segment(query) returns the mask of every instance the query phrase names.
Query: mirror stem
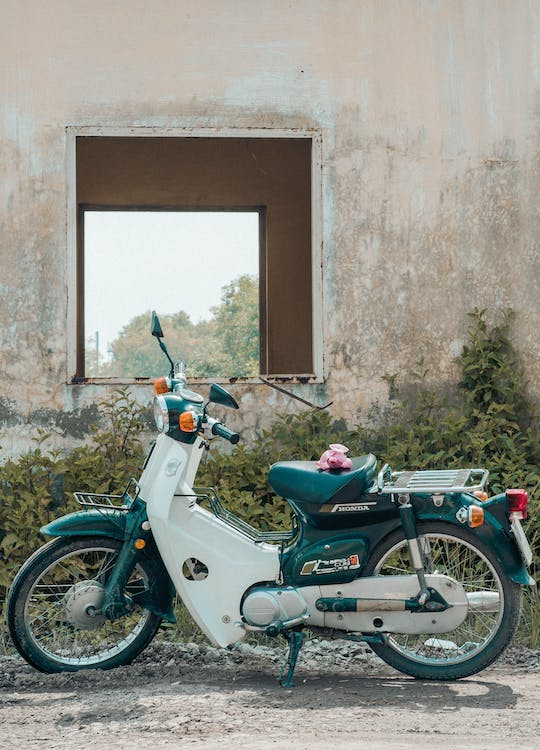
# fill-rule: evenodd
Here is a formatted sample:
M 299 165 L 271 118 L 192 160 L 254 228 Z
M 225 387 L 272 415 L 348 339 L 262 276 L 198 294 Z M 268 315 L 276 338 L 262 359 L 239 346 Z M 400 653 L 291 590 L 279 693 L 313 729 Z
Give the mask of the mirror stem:
M 170 375 L 170 380 L 174 379 L 174 364 L 169 354 L 165 344 L 163 343 L 161 339 L 158 339 L 159 346 L 166 356 L 171 366 Z

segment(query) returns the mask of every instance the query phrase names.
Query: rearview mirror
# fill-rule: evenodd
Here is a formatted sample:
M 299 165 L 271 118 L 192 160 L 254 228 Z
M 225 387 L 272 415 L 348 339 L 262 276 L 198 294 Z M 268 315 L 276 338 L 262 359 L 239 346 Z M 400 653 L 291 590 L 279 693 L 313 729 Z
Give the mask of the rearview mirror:
M 235 399 L 225 389 L 220 386 L 216 384 L 212 384 L 210 390 L 209 398 L 209 402 L 219 404 L 231 408 L 236 409 L 240 409 Z
M 160 323 L 157 313 L 154 310 L 152 313 L 151 332 L 152 336 L 159 338 L 163 338 L 164 336 Z

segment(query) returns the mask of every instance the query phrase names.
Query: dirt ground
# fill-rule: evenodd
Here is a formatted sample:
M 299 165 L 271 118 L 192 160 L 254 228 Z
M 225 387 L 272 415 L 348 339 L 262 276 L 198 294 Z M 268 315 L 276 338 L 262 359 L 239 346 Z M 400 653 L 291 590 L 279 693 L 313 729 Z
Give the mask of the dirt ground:
M 309 643 L 300 659 L 294 689 L 283 689 L 276 683 L 285 650 L 243 644 L 228 652 L 191 644 L 155 643 L 133 665 L 107 672 L 92 671 L 57 675 L 41 675 L 16 657 L 0 657 L 0 750 L 45 748 L 52 750 L 84 750 L 101 746 L 111 750 L 178 748 L 224 748 L 314 750 L 331 748 L 373 750 L 431 749 L 436 744 L 448 750 L 496 750 L 512 746 L 520 750 L 540 749 L 540 652 L 513 650 L 497 664 L 474 677 L 452 683 L 417 682 L 390 669 L 361 644 Z

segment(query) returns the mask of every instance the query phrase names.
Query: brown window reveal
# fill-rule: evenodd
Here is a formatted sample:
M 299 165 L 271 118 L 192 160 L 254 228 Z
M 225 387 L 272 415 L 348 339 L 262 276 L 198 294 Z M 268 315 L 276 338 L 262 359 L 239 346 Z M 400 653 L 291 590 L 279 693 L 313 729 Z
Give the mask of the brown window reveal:
M 274 375 L 309 375 L 313 374 L 312 326 L 311 231 L 311 140 L 306 138 L 167 137 L 77 136 L 76 143 L 78 229 L 77 282 L 77 377 L 84 377 L 84 255 L 82 222 L 85 208 L 232 210 L 254 208 L 261 211 L 266 220 L 262 224 L 260 271 L 260 373 Z M 204 264 L 200 265 L 200 279 L 204 278 Z

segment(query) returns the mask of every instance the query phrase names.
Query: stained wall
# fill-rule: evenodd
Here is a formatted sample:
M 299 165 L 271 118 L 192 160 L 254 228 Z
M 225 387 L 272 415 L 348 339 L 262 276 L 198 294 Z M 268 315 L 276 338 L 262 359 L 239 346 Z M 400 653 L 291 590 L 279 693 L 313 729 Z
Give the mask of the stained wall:
M 384 373 L 408 373 L 422 357 L 431 377 L 443 386 L 456 378 L 455 358 L 465 338 L 468 312 L 475 306 L 494 311 L 510 306 L 516 311 L 513 338 L 527 365 L 531 393 L 540 398 L 539 114 L 540 106 L 540 5 L 534 0 L 213 0 L 95 1 L 84 6 L 65 0 L 3 0 L 0 30 L 0 331 L 0 442 L 6 454 L 24 449 L 38 426 L 54 430 L 61 445 L 81 440 L 95 415 L 96 403 L 110 386 L 70 384 L 73 355 L 73 238 L 71 230 L 69 128 L 86 128 L 136 133 L 151 127 L 163 134 L 168 129 L 314 131 L 320 135 L 321 157 L 317 211 L 322 279 L 315 300 L 320 327 L 316 335 L 324 361 L 322 383 L 287 385 L 300 396 L 333 403 L 333 416 L 352 422 L 362 418 L 371 403 L 387 401 Z M 289 399 L 258 383 L 233 386 L 244 407 L 233 426 L 250 428 L 292 405 Z M 151 400 L 149 385 L 132 386 L 141 403 Z

